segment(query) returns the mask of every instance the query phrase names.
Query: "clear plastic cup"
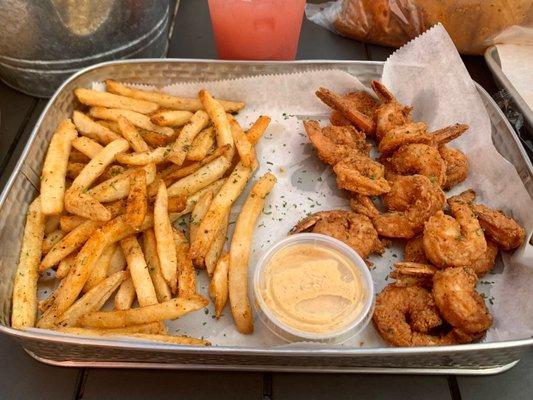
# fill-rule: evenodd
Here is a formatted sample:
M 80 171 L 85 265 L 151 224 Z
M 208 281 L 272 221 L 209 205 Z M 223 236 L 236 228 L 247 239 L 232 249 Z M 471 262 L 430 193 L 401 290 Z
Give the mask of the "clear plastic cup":
M 259 318 L 274 334 L 288 342 L 300 342 L 305 341 L 336 344 L 343 343 L 356 335 L 364 329 L 371 319 L 374 305 L 374 286 L 371 274 L 364 260 L 352 249 L 344 243 L 326 235 L 311 233 L 302 233 L 287 237 L 271 247 L 258 262 L 254 275 L 253 288 L 256 312 Z M 311 333 L 307 331 L 299 330 L 283 322 L 269 307 L 263 298 L 264 278 L 263 273 L 269 262 L 275 254 L 283 249 L 296 244 L 305 244 L 320 245 L 344 255 L 351 263 L 354 269 L 359 275 L 366 292 L 360 312 L 343 326 L 336 330 L 325 333 Z
M 209 0 L 209 9 L 217 47 L 218 56 L 222 59 L 245 60 L 295 60 L 306 0 Z

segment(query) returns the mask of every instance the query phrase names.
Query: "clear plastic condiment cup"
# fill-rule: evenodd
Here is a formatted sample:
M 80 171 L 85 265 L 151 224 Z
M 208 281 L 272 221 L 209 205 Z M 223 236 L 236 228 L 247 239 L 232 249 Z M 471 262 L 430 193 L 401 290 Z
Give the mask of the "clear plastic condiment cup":
M 287 342 L 313 342 L 335 344 L 343 343 L 354 337 L 366 327 L 371 319 L 374 306 L 374 286 L 371 274 L 364 260 L 351 248 L 341 241 L 325 235 L 313 233 L 302 233 L 289 236 L 269 248 L 259 261 L 255 270 L 253 283 L 254 303 L 257 315 L 270 331 Z M 347 258 L 359 276 L 365 291 L 363 303 L 359 313 L 353 316 L 353 319 L 336 330 L 323 333 L 314 333 L 297 329 L 283 322 L 269 307 L 263 297 L 262 290 L 264 283 L 264 270 L 274 255 L 286 248 L 298 244 L 310 244 L 316 246 L 321 246 L 339 253 Z

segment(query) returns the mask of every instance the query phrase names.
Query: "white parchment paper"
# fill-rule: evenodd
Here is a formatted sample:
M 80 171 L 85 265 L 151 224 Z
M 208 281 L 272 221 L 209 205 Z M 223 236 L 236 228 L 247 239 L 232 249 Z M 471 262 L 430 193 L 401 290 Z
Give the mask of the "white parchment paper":
M 206 88 L 216 97 L 244 101 L 248 106 L 236 117 L 245 129 L 261 114 L 272 116 L 272 122 L 256 150 L 261 164 L 257 177 L 270 170 L 278 177 L 278 183 L 267 199 L 265 208 L 257 223 L 250 265 L 250 284 L 256 262 L 269 246 L 284 237 L 294 224 L 311 212 L 339 208 L 348 208 L 347 196 L 337 189 L 331 169 L 319 161 L 304 132 L 301 119 L 311 117 L 323 119 L 325 124 L 330 111 L 313 94 L 321 85 L 341 93 L 364 88 L 356 78 L 342 71 L 329 70 L 280 75 L 262 76 L 215 82 L 198 82 L 178 84 L 163 88 L 165 92 L 182 96 L 196 96 L 199 89 Z M 532 202 L 513 166 L 499 155 L 491 142 L 491 123 L 480 97 L 449 37 L 441 26 L 437 26 L 394 53 L 385 64 L 383 80 L 401 102 L 414 106 L 414 117 L 427 123 L 432 130 L 459 122 L 470 124 L 470 131 L 452 144 L 467 154 L 470 164 L 469 178 L 463 185 L 453 189 L 453 194 L 471 186 L 477 191 L 479 200 L 493 207 L 500 208 L 517 218 L 530 233 L 533 226 Z M 478 288 L 485 294 L 495 321 L 485 340 L 489 341 L 529 337 L 533 332 L 533 305 L 529 305 L 530 289 L 533 285 L 533 269 L 505 255 L 493 272 L 484 278 Z M 216 345 L 251 346 L 303 346 L 296 344 L 288 345 L 269 332 L 256 317 L 254 335 L 241 335 L 236 331 L 228 308 L 220 320 L 214 320 L 212 304 L 207 309 L 186 316 L 168 324 L 172 332 L 208 338 Z M 378 293 L 387 283 L 386 278 L 394 262 L 401 260 L 403 247 L 396 242 L 380 257 L 372 257 L 375 286 Z M 368 347 L 387 346 L 370 324 L 361 334 L 341 346 L 349 347 L 361 346 Z M 207 295 L 208 281 L 203 271 L 199 273 L 198 291 Z M 231 222 L 235 220 L 246 192 L 234 208 Z M 95 88 L 103 89 L 101 84 L 95 84 Z

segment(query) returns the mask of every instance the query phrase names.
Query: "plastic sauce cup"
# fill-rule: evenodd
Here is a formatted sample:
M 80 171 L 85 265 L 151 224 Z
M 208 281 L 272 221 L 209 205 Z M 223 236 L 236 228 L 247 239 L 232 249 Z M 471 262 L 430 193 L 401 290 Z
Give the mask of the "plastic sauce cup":
M 260 319 L 274 334 L 288 342 L 300 342 L 305 341 L 336 344 L 345 342 L 356 335 L 364 329 L 371 319 L 374 305 L 374 287 L 371 274 L 364 260 L 351 248 L 341 241 L 325 235 L 312 233 L 302 233 L 289 236 L 269 248 L 259 261 L 255 270 L 253 284 L 253 288 L 256 312 Z M 269 306 L 265 300 L 262 292 L 265 287 L 265 269 L 274 256 L 281 251 L 299 244 L 305 244 L 322 247 L 328 250 L 336 252 L 347 259 L 353 268 L 353 272 L 358 275 L 365 292 L 359 312 L 353 315 L 353 319 L 348 321 L 336 330 L 320 333 L 315 333 L 298 329 L 283 322 Z

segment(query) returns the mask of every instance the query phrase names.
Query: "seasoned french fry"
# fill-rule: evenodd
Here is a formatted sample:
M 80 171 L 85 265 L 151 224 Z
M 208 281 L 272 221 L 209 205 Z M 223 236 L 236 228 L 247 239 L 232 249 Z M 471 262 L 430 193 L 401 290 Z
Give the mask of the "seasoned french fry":
M 133 124 L 129 120 L 122 116 L 118 116 L 117 120 L 120 131 L 122 135 L 131 145 L 135 152 L 149 151 L 149 147 Z
M 84 192 L 79 189 L 70 191 L 71 187 L 65 194 L 65 208 L 72 213 L 92 220 L 105 222 L 111 220 L 111 215 L 104 205 L 99 202 L 90 195 Z
M 208 275 L 211 276 L 213 275 L 217 262 L 223 250 L 224 246 L 227 239 L 227 233 L 229 221 L 229 211 L 223 219 L 222 223 L 221 223 L 213 241 L 210 246 L 208 251 L 205 256 L 204 262 Z
M 198 231 L 198 228 L 210 205 L 213 198 L 213 192 L 207 192 L 201 197 L 194 207 L 191 213 L 191 217 L 189 227 L 189 234 L 190 242 L 194 242 Z
M 94 140 L 87 137 L 82 136 L 80 137 L 76 137 L 72 142 L 72 147 L 77 150 L 91 159 L 97 155 L 104 147 Z
M 67 233 L 71 231 L 78 226 L 88 220 L 85 218 L 73 215 L 62 215 L 59 220 L 60 222 L 60 227 L 63 232 Z
M 116 244 L 111 244 L 105 248 L 102 254 L 98 260 L 93 267 L 85 284 L 82 292 L 87 292 L 98 285 L 104 280 L 108 277 L 108 270 L 111 260 L 116 248 Z
M 203 346 L 209 346 L 212 344 L 210 342 L 204 339 L 195 338 L 186 336 L 176 336 L 156 334 L 146 334 L 141 333 L 137 334 L 131 334 L 127 336 L 143 340 L 168 343 L 180 345 Z
M 151 113 L 155 111 L 159 108 L 159 105 L 155 103 L 143 100 L 136 99 L 105 92 L 100 92 L 83 88 L 77 88 L 73 92 L 81 103 L 90 106 L 94 106 L 125 109 L 145 114 Z
M 161 126 L 172 126 L 176 127 L 185 125 L 191 118 L 193 114 L 192 112 L 188 111 L 168 110 L 160 111 L 156 113 L 151 115 L 151 121 L 155 124 Z
M 238 123 L 235 119 L 231 119 L 230 122 L 231 131 L 236 148 L 239 156 L 244 166 L 248 167 L 252 166 L 255 160 L 255 153 L 253 147 L 251 143 Z
M 76 261 L 72 268 L 72 272 L 64 279 L 66 282 L 62 289 L 57 292 L 55 302 L 43 315 L 39 321 L 37 326 L 45 328 L 54 325 L 55 317 L 65 311 L 76 299 L 83 287 L 95 262 L 98 260 L 106 246 L 119 241 L 124 238 L 137 233 L 127 223 L 124 216 L 122 215 L 110 221 L 96 231 L 84 245 L 76 257 Z M 148 214 L 143 225 L 142 230 L 150 228 L 153 224 L 152 216 Z
M 245 167 L 240 161 L 214 198 L 205 216 L 200 225 L 199 230 L 202 233 L 195 242 L 191 243 L 190 252 L 191 259 L 201 258 L 205 256 L 217 233 L 221 222 L 230 209 L 233 204 L 244 189 L 247 182 L 251 175 L 252 171 L 249 167 Z
M 196 293 L 196 273 L 191 259 L 188 254 L 189 244 L 184 234 L 179 230 L 173 228 L 173 235 L 176 248 L 178 267 L 178 293 L 180 297 L 187 297 Z
M 147 189 L 146 180 L 146 172 L 142 169 L 137 169 L 130 177 L 130 192 L 127 199 L 126 208 L 126 218 L 128 222 L 134 229 L 138 229 L 142 224 L 148 209 Z
M 111 165 L 107 167 L 97 180 L 96 179 L 95 183 L 100 183 L 119 175 L 126 171 L 126 168 L 120 165 Z
M 177 267 L 178 269 L 177 260 L 176 248 L 174 243 L 171 223 L 169 219 L 168 208 L 168 199 L 167 190 L 163 182 L 161 183 L 154 204 L 154 231 L 156 239 L 157 251 L 163 276 L 170 287 L 172 292 L 176 294 L 177 288 L 178 280 Z
M 170 300 L 172 297 L 171 291 L 162 274 L 158 256 L 157 253 L 157 248 L 155 235 L 153 229 L 149 229 L 144 232 L 143 235 L 142 247 L 148 268 L 156 293 L 158 302 L 162 302 Z
M 200 132 L 203 129 L 209 124 L 209 116 L 205 111 L 199 110 L 191 117 L 189 122 L 184 126 L 175 142 L 171 147 L 170 153 L 167 155 L 167 159 L 177 165 L 182 165 L 185 160 L 188 151 L 194 139 Z
M 117 134 L 116 138 L 119 138 L 120 136 L 120 129 L 117 121 L 105 120 L 98 120 L 94 122 L 104 126 L 112 131 Z
M 99 336 L 118 335 L 143 334 L 159 334 L 165 331 L 164 325 L 160 322 L 154 322 L 152 323 L 129 326 L 125 328 L 105 329 L 94 329 L 74 327 L 59 328 L 58 331 L 67 334 L 79 336 Z
M 130 273 L 135 289 L 139 305 L 142 307 L 154 304 L 158 302 L 154 286 L 145 260 L 140 245 L 135 237 L 129 237 L 121 240 L 120 244 L 125 255 Z
M 217 145 L 220 147 L 230 144 L 230 150 L 225 154 L 229 161 L 233 158 L 234 150 L 234 143 L 229 122 L 223 106 L 216 100 L 205 90 L 201 90 L 198 96 L 210 118 L 212 120 L 216 130 Z
M 216 318 L 220 318 L 220 317 L 228 299 L 228 275 L 230 258 L 228 252 L 219 258 L 209 285 L 209 294 L 215 306 L 215 314 Z
M 11 324 L 13 328 L 20 329 L 34 327 L 37 315 L 37 283 L 39 275 L 39 264 L 42 252 L 42 243 L 44 236 L 45 218 L 41 210 L 41 200 L 39 196 L 29 206 L 22 242 L 19 261 L 15 277 L 13 289 L 13 298 Z
M 59 229 L 45 236 L 43 243 L 42 254 L 44 255 L 48 253 L 52 247 L 62 239 L 65 233 L 61 230 Z
M 188 196 L 198 191 L 221 178 L 229 168 L 230 164 L 227 158 L 222 155 L 209 163 L 203 166 L 193 173 L 177 181 L 168 188 L 168 192 L 170 196 Z
M 74 251 L 83 245 L 89 238 L 103 223 L 101 222 L 89 220 L 85 220 L 66 235 L 57 243 L 53 246 L 40 263 L 39 271 L 43 271 L 54 266 L 55 265 Z
M 149 117 L 143 114 L 129 110 L 113 108 L 92 107 L 89 111 L 89 115 L 94 118 L 98 118 L 106 120 L 118 121 L 118 117 L 122 116 L 129 120 L 134 125 L 140 128 L 158 133 L 165 136 L 170 137 L 174 135 L 174 129 L 167 127 L 161 127 L 152 123 Z
M 126 310 L 130 309 L 135 299 L 136 295 L 135 287 L 132 279 L 130 275 L 122 284 L 117 292 L 114 299 L 114 310 Z
M 49 146 L 42 170 L 40 193 L 42 204 L 42 214 L 47 215 L 60 214 L 63 210 L 64 205 L 65 187 L 65 182 L 72 141 L 76 138 L 77 134 L 74 124 L 69 120 L 63 120 L 60 124 L 53 136 Z
M 269 124 L 270 124 L 271 118 L 267 116 L 260 116 L 252 126 L 247 131 L 246 135 L 251 144 L 254 145 L 257 143 L 266 130 Z
M 253 332 L 253 317 L 248 295 L 248 265 L 253 232 L 255 227 L 256 221 L 263 208 L 265 197 L 269 194 L 276 182 L 275 176 L 270 173 L 266 173 L 254 185 L 239 214 L 232 239 L 230 249 L 230 261 L 228 278 L 229 286 L 229 295 L 232 313 L 238 332 L 245 334 L 249 334 Z
M 149 306 L 117 311 L 103 312 L 91 312 L 81 317 L 79 321 L 80 326 L 99 328 L 118 328 L 142 324 L 170 319 L 173 320 L 204 307 L 208 304 L 208 300 L 199 295 L 194 295 L 188 298 L 179 297 L 165 302 Z
M 86 164 L 82 163 L 80 163 L 68 162 L 66 176 L 71 179 L 75 179 L 84 168 Z
M 79 111 L 73 111 L 73 121 L 77 129 L 80 134 L 103 144 L 107 144 L 114 140 L 119 139 L 121 135 L 119 135 L 112 130 L 106 125 L 102 124 L 107 121 L 96 122 L 89 117 L 83 113 Z
M 75 326 L 81 316 L 90 312 L 97 311 L 101 308 L 119 286 L 128 276 L 127 271 L 120 271 L 103 280 L 97 285 L 90 290 L 83 296 L 70 306 L 57 320 L 57 325 L 63 327 Z
M 45 228 L 45 234 L 47 235 L 54 231 L 60 227 L 60 216 L 56 215 L 51 215 L 46 217 Z
M 192 142 L 188 152 L 187 153 L 186 159 L 192 161 L 199 161 L 203 160 L 206 156 L 214 150 L 216 144 L 215 137 L 215 133 L 214 128 L 210 127 L 201 131 L 195 138 Z
M 168 212 L 170 213 L 174 213 L 183 211 L 186 207 L 187 203 L 187 198 L 182 196 L 177 196 L 175 197 L 169 197 L 168 200 Z
M 140 134 L 143 139 L 146 143 L 152 147 L 158 147 L 165 146 L 175 139 L 176 133 L 171 136 L 162 135 L 162 134 L 146 130 L 141 130 Z
M 178 218 L 191 212 L 194 206 L 202 195 L 209 191 L 213 192 L 213 194 L 216 194 L 227 180 L 228 179 L 224 178 L 213 183 L 205 188 L 194 194 L 188 197 L 187 198 L 185 207 L 182 211 L 178 212 L 173 212 L 169 214 L 171 222 L 175 222 Z
M 184 98 L 168 95 L 163 93 L 153 92 L 130 88 L 112 80 L 108 80 L 106 83 L 106 87 L 109 92 L 138 99 L 150 101 L 158 104 L 163 107 L 178 110 L 195 111 L 203 109 L 203 105 L 198 99 L 192 98 Z M 224 100 L 218 100 L 227 112 L 235 112 L 240 110 L 244 107 L 244 103 Z
M 68 256 L 59 262 L 56 272 L 56 278 L 61 279 L 62 279 L 67 276 L 75 260 L 75 256 Z
M 71 151 L 69 157 L 69 162 L 75 162 L 84 163 L 84 164 L 89 162 L 90 160 L 89 158 L 80 152 L 76 150 L 71 148 Z
M 120 246 L 116 246 L 113 255 L 109 264 L 107 273 L 108 275 L 109 276 L 117 272 L 124 270 L 126 267 L 126 260 Z
M 151 150 L 140 152 L 122 154 L 117 157 L 117 161 L 123 164 L 141 166 L 153 163 L 157 164 L 165 161 L 171 150 L 171 146 L 159 147 Z
M 100 202 L 109 202 L 121 199 L 127 197 L 129 192 L 130 176 L 133 172 L 133 169 L 128 169 L 122 173 L 111 178 L 97 185 L 88 191 L 88 194 L 92 196 L 96 200 Z M 156 172 L 155 164 L 148 164 L 142 168 L 146 171 L 146 180 L 147 184 L 151 184 L 154 180 Z

